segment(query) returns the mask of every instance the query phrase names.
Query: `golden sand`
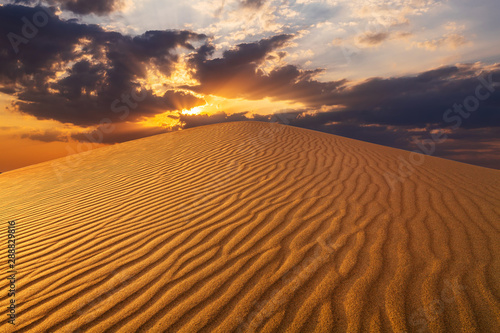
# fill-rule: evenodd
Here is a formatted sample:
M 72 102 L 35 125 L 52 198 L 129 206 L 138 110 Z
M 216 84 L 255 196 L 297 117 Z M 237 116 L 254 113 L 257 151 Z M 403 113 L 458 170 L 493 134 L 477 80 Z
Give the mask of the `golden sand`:
M 1 240 L 6 252 L 7 220 L 17 220 L 17 318 L 15 327 L 7 323 L 7 281 L 2 279 L 0 299 L 2 312 L 1 332 L 321 332 L 498 332 L 500 320 L 500 171 L 426 156 L 422 165 L 410 164 L 410 170 L 401 175 L 402 161 L 416 160 L 408 152 L 308 130 L 268 123 L 241 122 L 212 125 L 155 136 L 99 149 L 86 153 L 0 174 L 0 220 L 5 227 Z M 7 271 L 6 257 L 1 266 Z

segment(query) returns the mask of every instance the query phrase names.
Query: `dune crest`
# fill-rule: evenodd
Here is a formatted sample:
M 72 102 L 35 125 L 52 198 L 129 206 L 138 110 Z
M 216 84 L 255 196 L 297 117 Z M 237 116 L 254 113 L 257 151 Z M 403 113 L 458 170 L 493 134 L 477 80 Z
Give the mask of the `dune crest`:
M 3 173 L 0 177 L 0 221 L 16 219 L 18 238 L 17 324 L 14 329 L 5 320 L 0 324 L 1 332 L 436 332 L 496 332 L 500 324 L 500 171 L 429 157 L 412 171 L 395 180 L 390 175 L 398 174 L 401 157 L 409 159 L 408 152 L 303 129 L 269 123 L 243 122 L 212 125 L 155 136 L 99 149 L 75 158 L 74 168 L 60 169 L 61 159 Z M 5 310 L 9 300 L 2 291 L 1 306 Z M 4 232 L 1 244 L 8 244 Z M 8 290 L 5 279 L 1 291 Z

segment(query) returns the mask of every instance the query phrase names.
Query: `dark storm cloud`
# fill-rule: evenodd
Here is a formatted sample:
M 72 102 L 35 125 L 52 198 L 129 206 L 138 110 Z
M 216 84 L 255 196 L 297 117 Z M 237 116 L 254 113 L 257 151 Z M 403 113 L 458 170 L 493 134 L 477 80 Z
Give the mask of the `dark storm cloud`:
M 0 83 L 3 92 L 14 94 L 19 98 L 17 105 L 21 111 L 32 115 L 40 119 L 54 119 L 59 121 L 81 125 L 96 125 L 104 118 L 115 120 L 126 115 L 128 121 L 132 121 L 166 111 L 192 107 L 204 104 L 204 101 L 183 92 L 167 91 L 163 96 L 157 96 L 137 84 L 137 80 L 145 78 L 147 66 L 154 65 L 164 74 L 168 75 L 177 59 L 174 49 L 178 47 L 193 49 L 191 42 L 202 40 L 205 36 L 186 31 L 149 31 L 140 36 L 132 37 L 113 32 L 108 32 L 95 25 L 80 24 L 73 21 L 64 21 L 52 15 L 45 26 L 38 28 L 36 35 L 22 43 L 15 43 L 20 52 L 14 52 L 12 35 L 23 36 L 23 17 L 31 19 L 43 9 L 9 5 L 0 7 Z M 66 75 L 60 78 L 56 75 L 56 71 L 66 71 Z M 141 96 L 138 100 L 135 96 Z
M 451 159 L 467 163 L 491 168 L 500 169 L 500 154 L 498 153 L 500 148 L 500 137 L 498 128 L 492 127 L 491 128 L 461 129 L 456 130 L 448 134 L 448 140 L 442 143 L 436 145 L 436 149 L 435 156 Z
M 122 7 L 122 0 L 46 0 L 45 3 L 52 5 L 59 6 L 61 9 L 70 11 L 79 14 L 84 15 L 88 14 L 105 15 L 118 10 Z M 41 1 L 35 0 L 14 0 L 13 3 L 20 4 L 27 4 L 27 5 L 39 3 Z
M 122 6 L 121 1 L 117 0 L 57 0 L 56 3 L 60 4 L 62 8 L 73 12 L 79 14 L 88 14 L 92 13 L 100 15 L 105 15 L 117 10 Z
M 294 100 L 318 106 L 325 104 L 327 98 L 343 84 L 345 80 L 321 83 L 312 79 L 321 70 L 299 70 L 296 66 L 290 65 L 275 69 L 266 75 L 258 66 L 265 60 L 269 53 L 285 46 L 293 37 L 292 35 L 279 35 L 271 38 L 261 40 L 257 42 L 240 44 L 233 49 L 224 52 L 223 57 L 209 60 L 208 57 L 212 55 L 215 49 L 213 45 L 208 44 L 200 48 L 197 53 L 191 59 L 190 63 L 196 70 L 196 77 L 201 85 L 192 89 L 200 92 L 210 94 L 217 94 L 231 98 L 243 97 L 248 99 L 257 100 L 269 97 L 273 99 L 288 100 Z
M 461 122 L 461 126 L 472 128 L 477 127 L 500 126 L 500 115 L 497 111 L 500 107 L 500 90 L 496 82 L 500 82 L 500 69 L 486 70 L 481 75 L 463 76 L 461 72 L 470 72 L 470 65 L 463 68 L 448 67 L 423 73 L 417 76 L 382 79 L 378 78 L 370 79 L 349 89 L 344 90 L 337 96 L 332 96 L 338 103 L 345 106 L 345 110 L 336 112 L 332 121 L 344 120 L 348 119 L 361 123 L 410 126 L 424 126 L 428 124 L 450 125 L 442 117 L 448 109 L 452 109 L 452 115 L 456 116 L 455 105 L 459 106 L 472 99 L 479 102 L 478 111 L 470 112 L 464 111 L 470 115 Z M 489 96 L 481 102 L 475 97 L 479 85 L 481 86 L 480 93 Z M 483 84 L 480 78 L 487 81 L 492 81 L 496 88 L 489 87 L 495 91 L 490 91 Z
M 477 65 L 448 66 L 428 71 L 412 76 L 384 78 L 371 78 L 348 88 L 346 80 L 320 82 L 314 78 L 321 70 L 301 70 L 297 66 L 289 65 L 276 68 L 269 73 L 264 73 L 259 67 L 266 55 L 284 46 L 291 37 L 285 34 L 253 43 L 241 44 L 223 54 L 222 58 L 208 59 L 215 49 L 210 45 L 204 45 L 191 60 L 192 66 L 197 69 L 196 75 L 201 85 L 194 90 L 208 94 L 212 93 L 231 98 L 240 97 L 257 100 L 267 97 L 276 100 L 291 100 L 304 103 L 308 108 L 318 108 L 322 106 L 343 106 L 342 110 L 324 114 L 325 121 L 350 121 L 361 124 L 377 124 L 401 126 L 424 126 L 428 124 L 446 124 L 443 115 L 450 107 L 456 117 L 455 104 L 463 104 L 467 96 L 475 96 L 477 88 L 481 83 L 478 77 L 500 83 L 500 67 L 486 69 L 479 75 Z M 481 95 L 488 94 L 488 98 L 480 102 L 480 111 L 471 113 L 467 120 L 462 122 L 464 127 L 500 126 L 500 88 L 491 92 L 483 85 Z
M 245 112 L 229 115 L 222 113 L 211 115 L 180 115 L 179 119 L 185 128 L 222 122 L 247 120 L 274 121 L 273 117 L 285 119 L 287 124 L 331 133 L 366 141 L 404 149 L 412 149 L 412 136 L 426 137 L 432 129 L 457 125 L 449 135 L 449 140 L 438 149 L 435 156 L 452 156 L 456 159 L 471 161 L 460 149 L 460 143 L 472 148 L 473 142 L 488 154 L 496 147 L 489 142 L 500 142 L 500 84 L 500 65 L 485 67 L 480 74 L 478 65 L 446 66 L 410 76 L 383 78 L 371 78 L 351 86 L 346 80 L 324 82 L 317 79 L 320 69 L 305 70 L 293 65 L 285 65 L 266 72 L 259 66 L 267 59 L 274 56 L 283 57 L 281 49 L 289 45 L 294 35 L 283 34 L 253 42 L 240 44 L 226 51 L 218 58 L 213 58 L 216 47 L 208 42 L 197 49 L 191 44 L 206 39 L 204 35 L 186 31 L 149 31 L 142 35 L 134 37 L 104 30 L 98 26 L 62 20 L 52 14 L 47 25 L 39 28 L 35 36 L 17 45 L 20 52 L 15 52 L 9 34 L 23 35 L 23 17 L 31 20 L 41 7 L 34 8 L 9 5 L 0 7 L 0 91 L 16 96 L 18 110 L 41 119 L 51 119 L 84 126 L 98 125 L 104 119 L 108 118 L 115 123 L 130 122 L 170 110 L 188 109 L 206 102 L 189 93 L 170 90 L 159 96 L 141 86 L 137 81 L 145 78 L 148 66 L 154 66 L 167 76 L 178 59 L 175 50 L 178 46 L 194 52 L 187 61 L 200 85 L 183 87 L 204 94 L 212 94 L 228 98 L 263 99 L 302 102 L 305 108 L 279 116 L 250 116 Z M 123 125 L 110 135 L 105 136 L 103 143 L 120 142 L 153 134 L 164 133 L 165 129 L 132 129 Z M 42 140 L 61 139 L 56 133 L 36 133 L 30 137 Z M 463 112 L 465 101 L 474 102 L 474 97 L 479 104 L 475 112 Z M 76 135 L 74 139 L 83 140 L 88 135 L 99 134 L 92 132 Z M 460 119 L 460 123 L 447 121 L 445 115 Z M 311 113 L 311 111 L 327 110 L 334 105 L 333 111 Z M 477 98 L 478 86 L 482 99 Z

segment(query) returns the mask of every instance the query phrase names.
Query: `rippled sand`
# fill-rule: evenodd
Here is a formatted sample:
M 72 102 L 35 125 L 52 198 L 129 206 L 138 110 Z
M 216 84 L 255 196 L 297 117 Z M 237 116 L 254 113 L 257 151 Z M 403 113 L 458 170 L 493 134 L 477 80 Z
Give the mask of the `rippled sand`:
M 17 219 L 17 332 L 26 332 L 295 332 L 498 332 L 500 324 L 500 171 L 430 157 L 401 176 L 397 169 L 412 158 L 408 152 L 308 130 L 268 123 L 241 122 L 212 125 L 146 138 L 0 174 L 0 219 L 5 226 L 1 241 L 6 249 L 7 220 Z M 4 278 L 0 300 L 3 311 L 0 332 L 15 331 L 7 321 L 7 282 Z

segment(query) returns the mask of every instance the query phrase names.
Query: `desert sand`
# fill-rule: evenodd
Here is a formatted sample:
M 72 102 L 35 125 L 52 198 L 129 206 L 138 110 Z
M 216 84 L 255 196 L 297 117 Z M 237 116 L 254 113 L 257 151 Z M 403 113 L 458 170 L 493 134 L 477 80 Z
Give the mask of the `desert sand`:
M 349 332 L 498 332 L 500 321 L 500 171 L 426 156 L 401 177 L 401 163 L 419 157 L 404 151 L 304 129 L 270 123 L 242 122 L 206 126 L 144 138 L 0 174 L 0 219 L 5 228 L 1 240 L 6 252 L 7 220 L 17 220 L 17 317 L 15 327 L 7 323 L 7 281 L 2 278 L 0 303 L 3 310 L 0 332 Z M 5 273 L 7 259 L 1 259 Z

